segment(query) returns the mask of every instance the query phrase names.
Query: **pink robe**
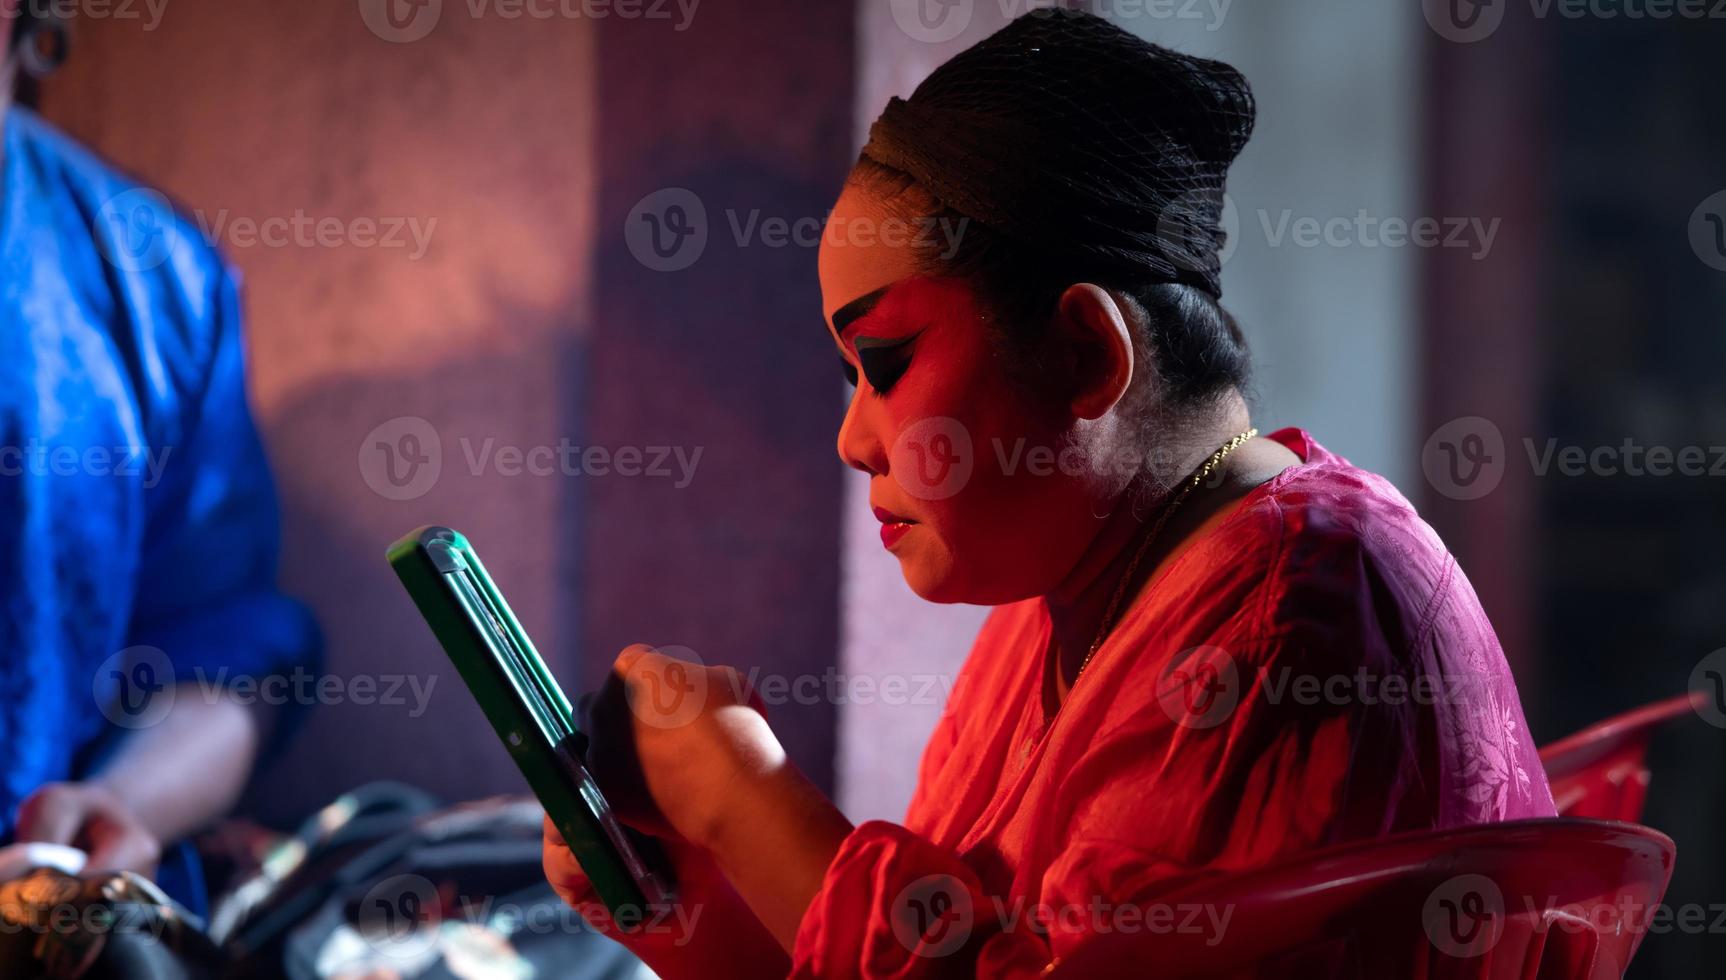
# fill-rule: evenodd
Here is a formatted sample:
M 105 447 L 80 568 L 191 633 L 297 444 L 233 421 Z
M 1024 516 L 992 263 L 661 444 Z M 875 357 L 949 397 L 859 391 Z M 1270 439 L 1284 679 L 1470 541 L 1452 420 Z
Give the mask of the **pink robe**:
M 1554 815 L 1553 803 L 1502 651 L 1467 579 L 1438 538 L 1388 482 L 1326 451 L 1299 429 L 1271 435 L 1305 461 L 1247 495 L 1224 521 L 1176 557 L 1126 611 L 1052 720 L 1045 724 L 1041 691 L 1050 624 L 1041 599 L 996 608 L 979 635 L 922 759 L 918 786 L 904 823 L 866 822 L 845 839 L 799 929 L 792 975 L 807 977 L 1031 976 L 1097 931 L 1120 927 L 1129 906 L 1194 875 L 1245 868 L 1322 845 L 1412 830 Z

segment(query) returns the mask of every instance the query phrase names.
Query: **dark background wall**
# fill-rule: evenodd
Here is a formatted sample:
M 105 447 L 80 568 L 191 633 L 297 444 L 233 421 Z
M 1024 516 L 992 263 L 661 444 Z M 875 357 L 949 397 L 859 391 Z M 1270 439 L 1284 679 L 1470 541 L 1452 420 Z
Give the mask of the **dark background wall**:
M 1612 709 L 1668 696 L 1690 682 L 1706 657 L 1719 671 L 1725 664 L 1726 613 L 1726 442 L 1726 253 L 1710 224 L 1726 217 L 1726 20 L 1673 23 L 1582 21 L 1553 24 L 1550 83 L 1544 91 L 1547 157 L 1559 162 L 1536 196 L 1550 216 L 1539 275 L 1542 360 L 1537 403 L 1541 435 L 1564 445 L 1620 445 L 1627 439 L 1646 447 L 1706 447 L 1709 475 L 1629 476 L 1605 472 L 1540 480 L 1535 500 L 1540 519 L 1534 544 L 1533 607 L 1546 666 L 1534 717 L 1552 729 L 1575 728 Z M 1678 840 L 1680 857 L 1668 903 L 1707 906 L 1716 925 L 1726 910 L 1726 733 L 1692 717 L 1664 733 L 1653 750 L 1654 781 L 1645 820 Z M 1635 966 L 1639 977 L 1726 976 L 1726 932 L 1713 928 L 1658 937 Z
M 1491 35 L 1464 43 L 1432 31 L 1427 48 L 1427 192 L 1433 213 L 1503 215 L 1499 244 L 1487 263 L 1433 249 L 1423 275 L 1423 438 L 1442 443 L 1495 429 L 1504 447 L 1482 475 L 1492 489 L 1458 495 L 1446 480 L 1428 481 L 1421 505 L 1476 584 L 1516 665 L 1527 716 L 1537 742 L 1545 743 L 1611 715 L 1684 692 L 1706 657 L 1726 646 L 1726 497 L 1722 475 L 1636 474 L 1623 446 L 1679 452 L 1689 447 L 1711 462 L 1726 451 L 1726 251 L 1705 233 L 1709 214 L 1726 218 L 1726 113 L 1726 22 L 1718 18 L 1533 16 L 1530 5 L 1509 4 Z M 1675 838 L 1679 858 L 1667 905 L 1704 913 L 1705 928 L 1671 929 L 1649 938 L 1630 976 L 1714 977 L 1726 972 L 1726 935 L 1713 925 L 1726 907 L 1726 852 L 1719 832 L 1726 809 L 1726 732 L 1688 715 L 1659 734 L 1651 755 L 1654 776 L 1644 821 Z M 1578 472 L 1536 466 L 1551 446 L 1606 453 Z

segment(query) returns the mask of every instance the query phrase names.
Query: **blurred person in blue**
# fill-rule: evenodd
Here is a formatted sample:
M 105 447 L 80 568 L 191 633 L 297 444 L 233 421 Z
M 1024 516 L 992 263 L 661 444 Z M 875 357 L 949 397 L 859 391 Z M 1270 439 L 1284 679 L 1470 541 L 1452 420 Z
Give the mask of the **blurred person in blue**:
M 89 869 L 146 872 L 195 912 L 206 903 L 194 855 L 184 840 L 233 806 L 260 755 L 277 744 L 293 720 L 258 696 L 270 681 L 316 670 L 318 630 L 304 609 L 277 591 L 278 519 L 274 488 L 245 397 L 240 310 L 235 274 L 162 196 L 125 178 L 10 98 L 18 69 L 40 76 L 64 54 L 62 27 L 35 9 L 41 0 L 0 0 L 0 36 L 6 56 L 0 88 L 0 654 L 0 843 L 42 842 L 72 845 L 89 853 Z

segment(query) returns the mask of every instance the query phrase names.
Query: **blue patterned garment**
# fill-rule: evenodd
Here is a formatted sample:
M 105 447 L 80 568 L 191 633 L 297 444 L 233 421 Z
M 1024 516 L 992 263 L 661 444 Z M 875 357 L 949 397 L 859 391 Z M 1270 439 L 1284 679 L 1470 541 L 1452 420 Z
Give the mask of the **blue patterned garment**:
M 19 801 L 44 782 L 81 778 L 99 746 L 142 726 L 117 708 L 175 681 L 214 684 L 224 677 L 315 669 L 319 636 L 308 614 L 274 587 L 279 534 L 274 489 L 245 398 L 236 279 L 212 248 L 157 194 L 125 179 L 27 110 L 6 112 L 0 195 L 0 602 L 0 840 L 10 840 Z

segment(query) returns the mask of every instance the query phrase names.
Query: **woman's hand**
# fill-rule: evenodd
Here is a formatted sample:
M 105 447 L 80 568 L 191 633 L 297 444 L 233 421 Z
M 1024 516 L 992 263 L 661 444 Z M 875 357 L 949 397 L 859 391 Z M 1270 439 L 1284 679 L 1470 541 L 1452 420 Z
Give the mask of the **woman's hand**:
M 21 842 L 42 842 L 75 846 L 89 852 L 89 871 L 133 871 L 152 877 L 161 856 L 161 843 L 119 797 L 98 783 L 65 782 L 44 784 L 24 800 L 19 809 L 16 838 Z
M 729 906 L 711 896 L 723 892 L 748 904 L 739 920 L 789 951 L 800 922 L 851 825 L 832 803 L 794 767 L 766 722 L 761 701 L 738 671 L 673 658 L 651 647 L 636 644 L 620 654 L 604 687 L 587 703 L 590 768 L 622 820 L 661 838 L 673 857 L 682 902 L 694 908 Z M 575 895 L 582 886 L 566 873 L 575 866 L 547 837 L 547 875 Z M 706 936 L 725 936 L 729 927 L 707 927 Z
M 676 928 L 682 919 L 687 926 L 688 915 L 681 915 L 677 903 L 712 902 L 715 886 L 729 890 L 711 855 L 695 846 L 681 841 L 656 839 L 669 873 L 668 877 L 676 886 L 671 908 L 649 907 L 643 916 L 647 925 L 664 927 L 656 931 Z M 582 914 L 596 929 L 621 938 L 608 910 L 548 814 L 543 821 L 542 867 L 547 880 L 565 903 Z
M 651 907 L 642 921 L 624 932 L 607 910 L 549 816 L 544 823 L 543 864 L 545 875 L 560 897 L 598 931 L 625 945 L 665 980 L 694 977 L 712 980 L 786 975 L 790 965 L 784 951 L 731 886 L 708 851 L 679 840 L 660 840 L 677 892 L 669 906 Z
M 713 846 L 739 788 L 786 765 L 785 751 L 767 724 L 761 702 L 738 671 L 675 658 L 639 643 L 621 652 L 605 685 L 587 705 L 588 763 L 606 796 L 625 822 L 661 837 L 674 837 L 708 849 Z

